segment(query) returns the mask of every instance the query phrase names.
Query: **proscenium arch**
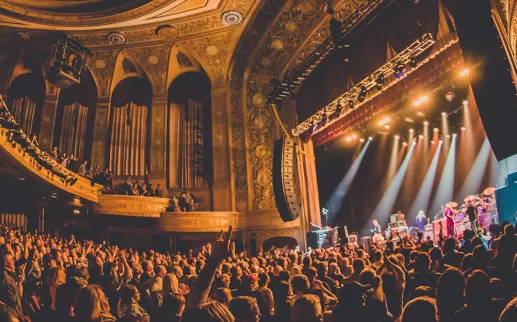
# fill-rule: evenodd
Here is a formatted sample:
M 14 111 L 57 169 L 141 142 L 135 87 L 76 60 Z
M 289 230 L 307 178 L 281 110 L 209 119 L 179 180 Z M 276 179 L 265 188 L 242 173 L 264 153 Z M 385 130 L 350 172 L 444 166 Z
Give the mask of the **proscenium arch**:
M 80 84 L 74 85 L 68 89 L 61 90 L 58 96 L 58 103 L 57 107 L 52 146 L 55 146 L 59 147 L 62 133 L 63 117 L 65 106 L 72 104 L 76 102 L 88 108 L 86 127 L 86 134 L 84 142 L 84 154 L 81 160 L 85 160 L 91 163 L 91 157 L 93 146 L 93 136 L 98 89 L 95 80 L 89 70 L 88 68 L 83 75 L 83 82 Z M 60 149 L 60 153 L 65 152 L 69 153 Z
M 203 172 L 208 188 L 212 188 L 213 178 L 212 136 L 211 103 L 211 86 L 209 78 L 205 73 L 199 72 L 188 72 L 180 75 L 171 83 L 167 91 L 168 102 L 167 115 L 167 147 L 171 146 L 171 132 L 174 126 L 171 124 L 170 107 L 171 104 L 181 104 L 183 108 L 188 109 L 188 104 L 189 98 L 202 104 L 203 134 Z M 171 167 L 171 156 L 170 149 L 167 148 L 167 188 L 179 188 L 174 186 L 170 179 Z M 182 187 L 185 188 L 192 188 L 190 187 Z

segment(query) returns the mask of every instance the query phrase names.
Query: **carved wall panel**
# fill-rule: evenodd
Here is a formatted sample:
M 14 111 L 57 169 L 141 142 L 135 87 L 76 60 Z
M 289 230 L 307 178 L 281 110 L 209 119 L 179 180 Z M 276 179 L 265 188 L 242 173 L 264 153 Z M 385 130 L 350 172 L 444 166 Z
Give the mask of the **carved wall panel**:
M 165 171 L 166 149 L 166 132 L 167 121 L 166 123 L 167 100 L 167 96 L 154 96 L 152 103 L 152 113 L 151 136 L 150 170 L 150 175 L 155 178 L 161 178 L 165 179 L 166 172 Z
M 152 85 L 154 95 L 166 95 L 166 81 L 169 58 L 171 47 L 168 43 L 163 45 L 129 48 L 126 50 L 132 57 L 136 57 L 147 75 Z
M 96 214 L 131 216 L 142 217 L 159 218 L 161 213 L 163 213 L 169 204 L 170 199 L 166 198 L 156 198 L 132 196 L 108 195 L 100 195 L 98 203 L 95 204 L 93 209 Z
M 95 81 L 98 89 L 98 97 L 109 97 L 112 79 L 118 52 L 117 50 L 100 50 L 92 52 L 93 56 L 88 60 L 88 65 Z
M 46 95 L 44 101 L 42 108 L 42 116 L 39 137 L 39 147 L 46 151 L 50 151 L 52 147 L 54 128 L 55 119 L 57 108 L 58 96 L 55 94 L 51 95 Z
M 105 163 L 106 157 L 106 146 L 108 134 L 109 115 L 109 111 L 110 103 L 108 97 L 99 97 L 97 103 L 96 108 L 95 123 L 93 139 L 92 158 L 91 162 L 91 166 L 94 168 L 98 166 L 102 169 L 104 169 L 106 165 Z
M 212 90 L 212 122 L 213 164 L 214 184 L 230 182 L 229 153 L 228 123 L 227 118 L 228 117 L 227 110 L 227 87 Z

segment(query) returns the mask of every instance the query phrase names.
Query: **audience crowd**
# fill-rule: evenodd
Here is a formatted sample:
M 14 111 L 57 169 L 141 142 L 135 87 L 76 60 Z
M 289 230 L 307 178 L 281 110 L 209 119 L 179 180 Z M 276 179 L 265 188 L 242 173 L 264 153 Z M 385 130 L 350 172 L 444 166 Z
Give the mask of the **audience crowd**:
M 4 226 L 0 227 L 0 321 L 74 321 L 82 322 L 105 321 L 262 322 L 315 322 L 319 321 L 346 322 L 383 322 L 393 321 L 410 322 L 463 321 L 504 322 L 517 321 L 517 237 L 513 226 L 503 222 L 504 233 L 495 235 L 487 246 L 474 234 L 466 234 L 465 240 L 447 239 L 437 245 L 430 241 L 414 240 L 398 244 L 391 240 L 382 245 L 366 247 L 347 244 L 339 248 L 310 250 L 306 253 L 299 250 L 276 249 L 250 256 L 244 252 L 237 253 L 231 239 L 231 228 L 216 241 L 185 253 L 159 252 L 151 250 L 122 249 L 105 241 L 77 240 L 73 235 L 69 238 L 59 238 L 37 232 L 29 233 Z

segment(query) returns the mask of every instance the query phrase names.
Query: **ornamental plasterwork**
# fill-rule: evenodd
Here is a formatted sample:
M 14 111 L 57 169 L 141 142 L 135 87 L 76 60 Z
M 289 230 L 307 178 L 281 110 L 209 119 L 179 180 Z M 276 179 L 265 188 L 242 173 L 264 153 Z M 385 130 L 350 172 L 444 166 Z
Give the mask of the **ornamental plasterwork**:
M 275 119 L 266 98 L 271 88 L 269 81 L 277 75 L 304 43 L 307 38 L 328 15 L 323 11 L 327 1 L 317 0 L 312 1 L 304 0 L 295 0 L 288 9 L 282 13 L 275 26 L 261 42 L 249 67 L 249 77 L 245 80 L 246 94 L 246 119 L 248 131 L 248 144 L 251 150 L 248 156 L 253 178 L 253 209 L 266 209 L 275 207 L 272 179 L 273 158 L 272 147 L 277 137 L 273 137 L 273 129 L 275 125 Z
M 97 86 L 98 92 L 98 97 L 108 97 L 111 86 L 118 50 L 100 50 L 92 52 L 93 56 L 88 60 L 88 66 L 90 66 L 90 71 L 94 79 Z
M 166 89 L 165 90 L 167 72 L 170 53 L 172 46 L 167 44 L 161 45 L 129 48 L 125 50 L 133 57 L 139 57 L 138 61 L 148 77 L 152 86 L 154 95 L 165 95 Z

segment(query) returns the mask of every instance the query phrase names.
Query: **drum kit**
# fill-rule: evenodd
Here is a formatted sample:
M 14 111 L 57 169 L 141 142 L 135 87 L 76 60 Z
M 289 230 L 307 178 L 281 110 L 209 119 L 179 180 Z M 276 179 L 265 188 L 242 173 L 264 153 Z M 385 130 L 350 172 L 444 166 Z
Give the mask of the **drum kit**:
M 471 204 L 479 209 L 479 213 L 481 214 L 494 212 L 496 208 L 495 188 L 489 187 L 484 190 L 481 194 L 468 196 L 464 199 L 464 203 L 460 206 L 459 212 L 465 214 L 465 213 L 470 203 Z M 457 203 L 455 203 L 455 204 L 457 208 Z

